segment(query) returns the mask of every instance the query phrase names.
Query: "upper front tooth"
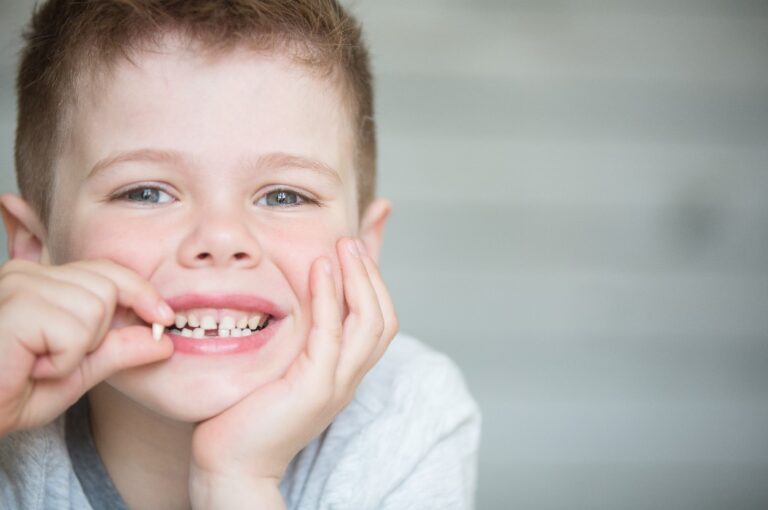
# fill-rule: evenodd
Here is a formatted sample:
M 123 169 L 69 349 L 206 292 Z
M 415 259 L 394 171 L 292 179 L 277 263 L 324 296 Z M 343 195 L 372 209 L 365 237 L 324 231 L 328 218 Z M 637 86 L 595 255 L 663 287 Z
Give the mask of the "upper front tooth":
M 235 328 L 236 323 L 234 318 L 230 316 L 226 316 L 221 319 L 219 326 L 220 329 L 225 329 L 230 330 L 234 328 Z
M 204 315 L 200 323 L 200 327 L 205 330 L 213 329 L 217 329 L 216 319 L 210 315 Z
M 262 319 L 262 315 L 260 314 L 255 314 L 250 317 L 247 325 L 249 329 L 253 330 L 257 329 Z
M 187 321 L 187 317 L 181 314 L 176 314 L 175 319 L 175 326 L 180 329 L 184 327 L 186 325 Z
M 242 316 L 237 322 L 237 328 L 242 329 L 248 327 L 248 317 L 246 316 Z
M 190 327 L 195 328 L 196 328 L 200 326 L 199 321 L 196 315 L 194 314 L 189 314 L 188 319 L 188 323 Z

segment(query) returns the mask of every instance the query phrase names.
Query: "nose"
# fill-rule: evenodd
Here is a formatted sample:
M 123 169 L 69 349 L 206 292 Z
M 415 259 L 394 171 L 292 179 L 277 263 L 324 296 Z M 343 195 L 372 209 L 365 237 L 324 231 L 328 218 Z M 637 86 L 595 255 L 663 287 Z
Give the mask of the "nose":
M 183 240 L 178 251 L 179 263 L 183 266 L 192 268 L 215 267 L 228 267 L 246 269 L 254 267 L 259 263 L 261 256 L 261 247 L 254 233 L 250 231 L 245 221 L 241 218 L 234 215 L 222 214 L 210 210 L 203 213 L 192 229 Z

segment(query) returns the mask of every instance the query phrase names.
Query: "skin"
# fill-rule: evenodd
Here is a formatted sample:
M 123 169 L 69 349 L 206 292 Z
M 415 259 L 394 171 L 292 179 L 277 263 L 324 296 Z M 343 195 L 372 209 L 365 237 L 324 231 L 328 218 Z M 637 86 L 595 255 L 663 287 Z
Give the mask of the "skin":
M 95 443 L 116 486 L 131 507 L 195 508 L 284 507 L 277 488 L 289 460 L 327 426 L 352 397 L 361 379 L 379 359 L 398 329 L 395 311 L 376 265 L 390 205 L 376 199 L 361 216 L 357 210 L 352 124 L 341 90 L 334 82 L 284 56 L 238 49 L 206 60 L 169 38 L 158 51 L 138 53 L 134 65 L 121 60 L 112 74 L 82 95 L 73 113 L 71 142 L 58 161 L 52 220 L 47 230 L 19 196 L 0 196 L 12 260 L 0 270 L 0 331 L 15 331 L 12 336 L 0 337 L 0 369 L 13 375 L 0 388 L 1 433 L 39 425 L 59 414 L 89 388 Z M 174 352 L 168 337 L 153 343 L 147 323 L 171 324 L 173 315 L 161 308 L 164 299 L 191 292 L 225 294 L 255 294 L 275 302 L 286 314 L 270 343 L 258 351 L 229 356 L 194 356 Z M 117 153 L 148 148 L 174 152 L 175 157 L 132 159 L 91 171 L 98 162 Z M 275 204 L 277 187 L 307 197 L 288 207 Z M 288 154 L 319 162 L 330 171 L 319 171 L 304 163 L 263 155 Z

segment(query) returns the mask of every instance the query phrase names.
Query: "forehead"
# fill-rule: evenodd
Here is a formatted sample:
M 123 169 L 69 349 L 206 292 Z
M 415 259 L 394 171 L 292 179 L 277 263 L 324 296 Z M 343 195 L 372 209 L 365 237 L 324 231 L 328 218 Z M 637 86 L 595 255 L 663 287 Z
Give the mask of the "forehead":
M 218 53 L 201 53 L 187 45 L 170 41 L 157 48 L 133 53 L 131 60 L 119 59 L 108 69 L 96 74 L 79 88 L 70 119 L 70 140 L 66 157 L 81 171 L 112 153 L 148 148 L 179 152 L 206 168 L 220 169 L 237 166 L 243 158 L 253 158 L 265 153 L 279 152 L 314 159 L 338 171 L 342 180 L 353 185 L 354 140 L 351 115 L 341 87 L 332 73 L 325 73 L 298 62 L 284 53 L 237 48 Z

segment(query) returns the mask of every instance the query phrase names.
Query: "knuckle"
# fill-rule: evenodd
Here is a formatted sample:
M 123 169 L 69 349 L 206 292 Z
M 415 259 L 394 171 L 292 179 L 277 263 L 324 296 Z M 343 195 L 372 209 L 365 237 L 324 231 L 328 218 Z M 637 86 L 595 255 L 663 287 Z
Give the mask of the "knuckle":
M 383 318 L 380 316 L 378 316 L 368 321 L 367 326 L 368 332 L 372 335 L 376 337 L 380 337 L 384 332 L 384 327 L 385 329 Z
M 320 334 L 324 336 L 329 336 L 333 338 L 341 338 L 343 331 L 343 329 L 340 323 L 335 323 L 333 324 L 322 325 L 317 325 L 313 326 L 313 333 Z
M 107 312 L 107 306 L 103 301 L 93 294 L 88 294 L 86 298 L 87 302 L 83 308 L 83 311 L 86 319 L 89 326 L 96 327 L 101 324 L 105 317 Z
M 118 293 L 119 291 L 117 285 L 114 281 L 105 278 L 100 285 L 100 293 L 109 305 L 113 306 L 117 301 Z
M 82 357 L 86 351 L 91 339 L 93 332 L 83 323 L 77 320 L 72 320 L 67 327 L 67 335 L 69 338 L 68 344 L 72 346 L 73 351 L 76 351 Z
M 343 329 L 341 325 L 342 324 L 336 323 L 335 324 L 327 326 L 325 329 L 326 333 L 331 336 L 335 338 L 337 338 L 341 337 L 343 333 Z

